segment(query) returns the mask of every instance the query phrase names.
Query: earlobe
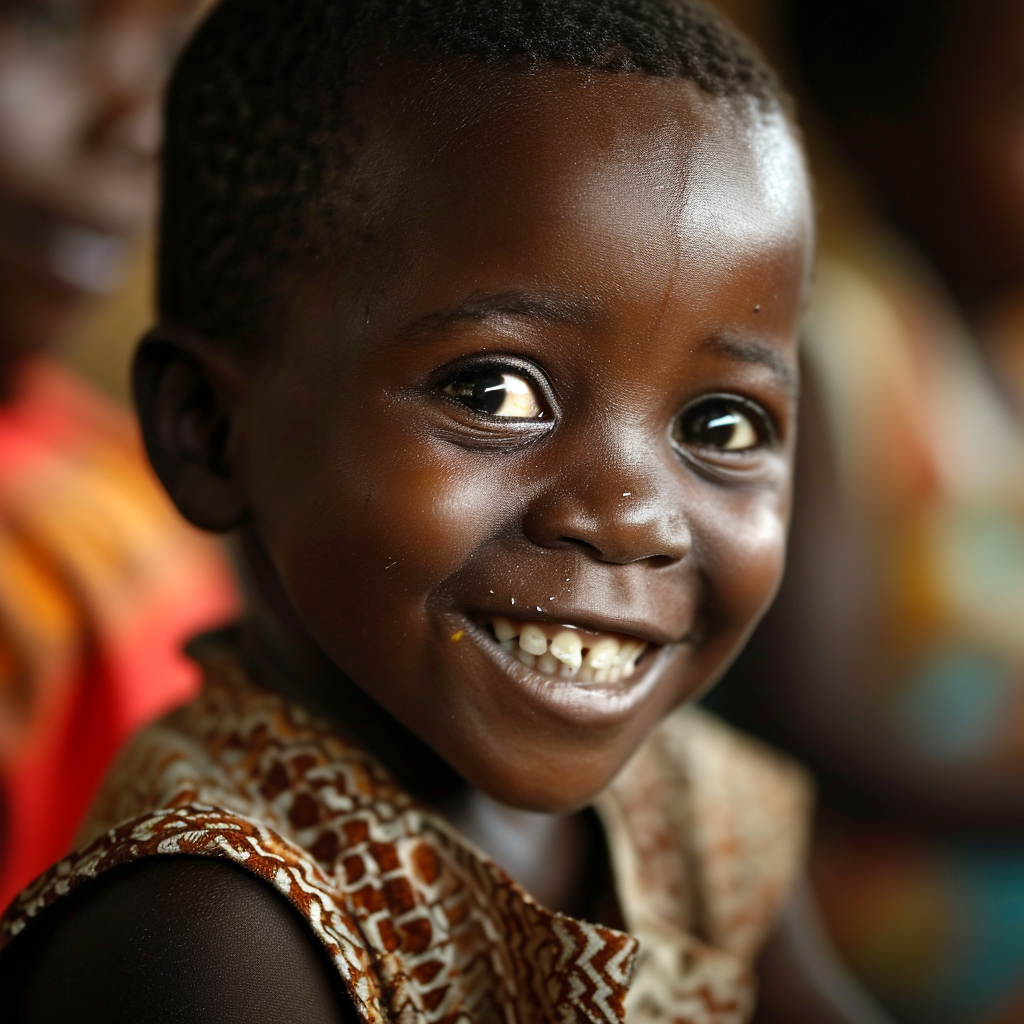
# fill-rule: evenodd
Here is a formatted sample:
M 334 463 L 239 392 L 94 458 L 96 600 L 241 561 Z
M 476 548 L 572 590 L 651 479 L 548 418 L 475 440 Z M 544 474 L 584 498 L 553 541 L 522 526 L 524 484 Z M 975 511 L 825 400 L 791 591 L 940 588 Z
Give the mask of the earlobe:
M 133 391 L 147 453 L 158 476 L 182 515 L 197 527 L 212 532 L 231 532 L 244 524 L 247 516 L 247 499 L 239 463 L 238 398 L 241 391 L 239 373 L 231 359 L 200 337 L 162 324 L 143 337 L 137 349 L 132 370 Z

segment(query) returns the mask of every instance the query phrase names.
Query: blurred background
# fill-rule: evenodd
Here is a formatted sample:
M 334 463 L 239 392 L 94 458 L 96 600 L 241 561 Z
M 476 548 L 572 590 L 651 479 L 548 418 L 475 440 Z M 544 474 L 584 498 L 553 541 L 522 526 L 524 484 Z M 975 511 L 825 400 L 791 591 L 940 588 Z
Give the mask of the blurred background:
M 172 63 L 208 6 L 201 0 L 0 0 L 0 906 L 70 847 L 76 827 L 112 757 L 131 733 L 198 693 L 199 673 L 180 651 L 185 638 L 232 618 L 238 605 L 234 576 L 220 547 L 184 524 L 158 487 L 144 458 L 134 422 L 125 408 L 128 352 L 152 317 L 152 240 L 157 193 L 163 91 Z
M 805 338 L 804 411 L 790 567 L 778 601 L 738 664 L 706 701 L 714 710 L 809 764 L 821 786 L 811 876 L 826 931 L 851 969 L 900 1023 L 1019 1024 L 1024 1021 L 1024 298 L 1024 0 L 719 0 L 718 6 L 761 45 L 795 95 L 817 186 L 821 254 Z M 119 419 L 131 348 L 152 320 L 152 207 L 159 98 L 167 67 L 205 6 L 189 0 L 0 0 L 0 346 L 6 401 L 0 405 L 0 763 L 4 811 L 0 833 L 0 903 L 60 851 L 110 754 L 129 732 L 189 693 L 195 682 L 173 653 L 180 637 L 231 613 L 235 589 L 219 552 L 178 525 L 151 484 L 127 420 Z M 134 208 L 101 215 L 120 222 L 115 247 L 79 230 L 106 188 L 135 190 Z M 33 166 L 22 151 L 53 108 L 62 118 Z M 102 720 L 87 750 L 72 724 Z M 38 596 L 31 612 L 14 595 L 14 580 Z M 53 524 L 51 511 L 74 507 L 94 511 Z M 71 770 L 81 782 L 72 795 L 61 782 Z M 100 471 L 118 487 L 96 488 Z
M 88 315 L 78 336 L 69 338 L 67 344 L 57 355 L 64 364 L 90 381 L 117 402 L 126 405 L 130 404 L 129 385 L 129 367 L 134 348 L 143 332 L 152 326 L 154 316 L 155 258 L 155 238 L 149 233 L 137 243 L 123 281 L 113 296 L 101 301 Z
M 797 755 L 819 781 L 819 811 L 811 875 L 825 929 L 847 964 L 897 1020 L 913 1024 L 994 1024 L 1024 1021 L 1024 388 L 1024 4 L 1017 0 L 722 0 L 720 5 L 763 46 L 796 96 L 817 185 L 821 242 L 816 283 L 805 332 L 801 447 L 789 565 L 780 597 L 739 662 L 706 702 L 730 720 Z

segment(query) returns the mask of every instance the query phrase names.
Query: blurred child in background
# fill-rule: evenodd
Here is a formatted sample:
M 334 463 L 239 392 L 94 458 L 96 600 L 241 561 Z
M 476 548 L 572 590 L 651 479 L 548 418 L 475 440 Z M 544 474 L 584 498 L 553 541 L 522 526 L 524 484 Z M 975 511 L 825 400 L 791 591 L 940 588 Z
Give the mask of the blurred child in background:
M 778 604 L 720 699 L 719 708 L 800 754 L 824 780 L 824 814 L 815 860 L 816 886 L 829 929 L 851 965 L 902 1021 L 936 1024 L 989 1024 L 1024 1020 L 1024 660 L 1024 7 L 1014 0 L 972 4 L 959 0 L 787 0 L 784 26 L 799 77 L 824 117 L 824 130 L 860 176 L 871 198 L 848 191 L 839 205 L 825 192 L 823 254 L 807 342 L 826 428 L 802 430 L 802 471 L 790 571 Z
M 0 0 L 0 808 L 0 907 L 32 876 L 63 853 L 109 759 L 131 731 L 197 692 L 197 674 L 177 651 L 181 638 L 231 614 L 235 603 L 232 579 L 216 548 L 183 525 L 152 481 L 128 418 L 49 360 L 44 354 L 75 334 L 94 300 L 118 287 L 136 237 L 150 224 L 155 201 L 161 93 L 170 63 L 198 17 L 199 0 Z

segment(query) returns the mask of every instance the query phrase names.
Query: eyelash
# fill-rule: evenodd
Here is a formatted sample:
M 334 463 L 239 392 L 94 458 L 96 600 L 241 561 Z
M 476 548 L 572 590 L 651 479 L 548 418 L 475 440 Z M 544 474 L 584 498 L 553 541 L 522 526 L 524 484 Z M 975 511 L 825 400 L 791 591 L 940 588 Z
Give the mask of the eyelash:
M 746 460 L 778 445 L 780 438 L 780 431 L 775 417 L 760 404 L 742 396 L 728 393 L 717 393 L 702 396 L 687 405 L 675 420 L 672 427 L 673 441 L 678 449 L 704 461 L 725 462 L 734 466 L 742 460 Z M 716 404 L 741 413 L 756 433 L 757 443 L 749 447 L 735 450 L 692 442 L 682 436 L 688 419 L 704 411 L 709 412 Z
M 480 422 L 507 427 L 528 425 L 549 427 L 555 418 L 556 408 L 549 383 L 537 366 L 527 361 L 507 356 L 503 357 L 489 356 L 443 368 L 432 385 L 445 399 Z M 446 392 L 463 378 L 475 375 L 482 377 L 486 374 L 511 375 L 525 379 L 536 396 L 541 409 L 541 416 L 534 418 L 504 417 L 494 416 L 474 410 L 467 403 Z
M 557 413 L 549 382 L 536 365 L 522 359 L 489 355 L 442 368 L 431 385 L 449 403 L 489 433 L 527 430 L 532 433 L 539 428 L 546 430 L 553 426 Z M 674 447 L 687 459 L 712 469 L 742 469 L 766 451 L 779 445 L 780 433 L 776 418 L 759 403 L 732 393 L 723 392 L 703 395 L 688 404 L 675 419 L 671 428 Z M 482 378 L 487 374 L 516 376 L 527 380 L 542 410 L 537 417 L 497 416 L 473 408 L 470 404 L 448 391 L 462 379 L 474 377 Z M 738 412 L 754 432 L 757 441 L 748 447 L 731 450 L 725 447 L 700 443 L 685 437 L 686 425 L 702 412 L 710 416 L 716 402 L 725 410 Z M 713 430 L 717 425 L 713 419 L 710 425 Z

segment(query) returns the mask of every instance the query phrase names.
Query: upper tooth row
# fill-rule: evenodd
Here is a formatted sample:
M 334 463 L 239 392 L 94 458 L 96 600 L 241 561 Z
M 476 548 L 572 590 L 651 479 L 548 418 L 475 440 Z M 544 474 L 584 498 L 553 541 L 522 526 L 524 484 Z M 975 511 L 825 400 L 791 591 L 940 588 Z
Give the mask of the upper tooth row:
M 616 681 L 634 674 L 637 661 L 647 646 L 643 641 L 617 638 L 609 635 L 593 636 L 561 627 L 547 627 L 537 623 L 515 623 L 503 617 L 495 617 L 491 623 L 498 641 L 507 649 L 516 653 L 519 660 L 548 674 L 576 675 L 585 680 L 600 681 Z

